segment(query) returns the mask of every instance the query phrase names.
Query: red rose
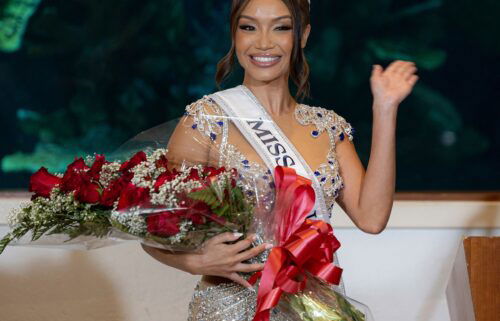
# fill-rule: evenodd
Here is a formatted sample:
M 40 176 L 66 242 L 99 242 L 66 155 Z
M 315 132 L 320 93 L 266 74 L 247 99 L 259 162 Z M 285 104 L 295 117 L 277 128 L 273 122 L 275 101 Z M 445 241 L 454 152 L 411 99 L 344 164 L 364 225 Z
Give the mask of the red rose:
M 62 179 L 61 186 L 61 190 L 65 192 L 69 192 L 77 190 L 79 186 L 83 184 L 85 179 L 86 173 L 84 172 L 72 169 L 68 169 L 65 173 Z
M 123 189 L 127 186 L 130 181 L 126 175 L 123 175 L 123 176 L 119 178 L 112 181 L 109 185 L 103 192 L 101 196 L 100 204 L 104 206 L 107 206 L 112 207 L 115 201 L 117 200 L 121 193 Z
M 191 168 L 190 172 L 187 178 L 183 181 L 186 182 L 190 180 L 195 180 L 199 181 L 200 179 L 198 170 L 195 168 Z
M 122 172 L 124 172 L 128 171 L 140 163 L 147 160 L 146 154 L 142 151 L 138 152 L 130 159 L 122 164 L 119 170 Z
M 121 210 L 136 206 L 148 206 L 150 198 L 149 192 L 149 188 L 138 187 L 131 183 L 127 183 L 129 184 L 122 190 L 118 203 L 117 210 Z
M 128 183 L 129 182 L 133 179 L 134 175 L 134 173 L 129 171 L 126 172 L 121 174 L 120 180 L 121 179 L 126 182 Z
M 105 158 L 103 155 L 96 155 L 95 160 L 88 172 L 88 174 L 93 180 L 98 181 L 100 177 L 100 172 L 102 168 L 102 166 L 106 163 Z
M 79 158 L 75 158 L 74 162 L 73 162 L 67 166 L 67 171 L 71 170 L 71 171 L 75 170 L 79 171 L 86 170 L 89 168 L 85 163 L 82 157 Z
M 186 214 L 186 218 L 190 220 L 196 225 L 200 224 L 204 224 L 206 221 L 206 216 L 208 216 L 212 214 L 210 207 L 205 203 L 200 201 L 197 201 L 192 203 L 188 209 Z
M 57 185 L 61 183 L 61 178 L 58 177 L 49 173 L 45 167 L 42 167 L 30 177 L 29 190 L 31 192 L 35 192 L 35 196 L 40 196 L 48 198 L 52 189 Z
M 204 174 L 210 177 L 211 176 L 216 176 L 220 174 L 221 173 L 226 171 L 225 167 L 216 168 L 214 167 L 209 167 L 211 166 L 204 168 Z
M 77 190 L 79 186 L 83 184 L 85 179 L 87 181 L 87 171 L 90 167 L 86 166 L 84 160 L 81 158 L 75 159 L 75 160 L 75 161 L 68 165 L 61 182 L 61 191 L 68 192 Z
M 161 155 L 159 159 L 157 161 L 156 159 L 155 166 L 158 168 L 162 168 L 162 167 L 166 169 L 168 168 L 168 159 L 164 156 L 166 155 Z
M 99 185 L 94 183 L 90 182 L 90 180 L 83 180 L 81 185 L 79 185 L 74 194 L 76 200 L 83 203 L 98 203 L 100 200 Z
M 165 211 L 160 213 L 152 214 L 146 217 L 147 228 L 148 232 L 154 235 L 165 236 L 171 236 L 175 235 L 180 232 L 179 226 L 180 218 L 174 213 L 169 211 Z
M 185 195 L 178 195 L 180 202 L 179 204 L 182 209 L 177 211 L 178 215 L 193 222 L 194 225 L 203 224 L 206 222 L 206 217 L 212 215 L 211 208 L 205 202 L 194 200 L 190 198 Z
M 177 171 L 171 172 L 168 170 L 159 175 L 154 185 L 155 190 L 158 191 L 158 190 L 165 182 L 169 182 L 173 180 L 177 175 L 179 173 L 175 172 Z

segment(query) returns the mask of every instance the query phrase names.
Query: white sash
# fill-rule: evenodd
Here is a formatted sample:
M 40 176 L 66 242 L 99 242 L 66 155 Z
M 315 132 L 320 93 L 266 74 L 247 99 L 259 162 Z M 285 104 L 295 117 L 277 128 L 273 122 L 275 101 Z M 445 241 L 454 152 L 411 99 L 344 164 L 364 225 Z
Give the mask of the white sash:
M 322 187 L 310 168 L 298 151 L 284 134 L 250 90 L 242 84 L 236 87 L 214 93 L 210 96 L 226 113 L 271 170 L 278 165 L 294 168 L 298 174 L 307 178 L 311 179 L 316 196 L 316 201 L 315 206 L 311 213 L 308 217 L 314 219 L 318 218 L 329 222 L 330 215 L 327 210 Z
M 329 223 L 330 215 L 327 210 L 323 190 L 317 178 L 303 158 L 286 136 L 272 119 L 265 109 L 249 89 L 242 85 L 214 93 L 210 96 L 226 113 L 267 165 L 269 169 L 273 170 L 277 164 L 294 168 L 298 174 L 307 178 L 311 179 L 313 187 L 315 191 L 316 199 L 315 206 L 308 218 L 321 219 Z M 345 295 L 345 289 L 342 277 L 339 286 L 333 286 L 334 289 Z M 335 252 L 334 257 L 335 264 L 339 265 L 337 254 Z

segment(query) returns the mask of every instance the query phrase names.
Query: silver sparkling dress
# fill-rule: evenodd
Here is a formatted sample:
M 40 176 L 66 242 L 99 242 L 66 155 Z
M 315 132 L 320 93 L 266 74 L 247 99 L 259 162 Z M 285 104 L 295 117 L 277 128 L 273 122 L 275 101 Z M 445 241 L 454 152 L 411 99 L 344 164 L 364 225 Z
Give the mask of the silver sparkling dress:
M 344 185 L 339 172 L 339 166 L 336 158 L 335 145 L 338 141 L 347 138 L 352 142 L 354 130 L 346 120 L 331 110 L 319 107 L 314 107 L 299 103 L 295 111 L 295 118 L 302 125 L 313 125 L 311 135 L 314 139 L 326 132 L 330 142 L 328 154 L 324 162 L 314 170 L 323 190 L 324 196 L 330 215 L 340 190 Z M 235 283 L 224 283 L 214 286 L 209 286 L 200 280 L 196 287 L 190 304 L 188 321 L 251 321 L 255 312 L 257 285 L 253 291 L 245 288 Z M 239 151 L 237 147 L 229 143 L 228 139 L 230 122 L 220 107 L 207 95 L 186 107 L 186 117 L 192 117 L 192 130 L 197 130 L 209 139 L 217 143 L 220 151 L 219 166 L 242 169 L 254 176 L 266 178 L 270 173 L 268 169 L 258 163 L 248 161 L 243 153 Z M 271 312 L 271 321 L 285 321 L 284 315 L 280 313 L 279 308 L 274 308 Z

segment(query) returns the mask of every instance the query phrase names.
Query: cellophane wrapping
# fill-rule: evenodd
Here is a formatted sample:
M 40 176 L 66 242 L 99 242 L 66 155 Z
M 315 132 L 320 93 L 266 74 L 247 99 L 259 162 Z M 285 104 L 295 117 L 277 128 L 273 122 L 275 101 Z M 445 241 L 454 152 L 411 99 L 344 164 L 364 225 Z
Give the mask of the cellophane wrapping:
M 210 149 L 210 157 L 219 159 L 218 149 L 212 149 L 212 141 L 185 131 L 193 129 L 188 117 L 184 117 L 179 120 L 171 121 L 141 133 L 123 145 L 111 155 L 93 155 L 75 159 L 63 173 L 50 173 L 44 166 L 30 178 L 30 191 L 34 193 L 30 201 L 10 213 L 7 227 L 3 227 L 4 234 L 0 244 L 0 253 L 9 245 L 47 247 L 74 249 L 94 249 L 134 240 L 150 246 L 173 251 L 197 251 L 207 239 L 224 232 L 238 232 L 246 235 L 253 224 L 253 213 L 260 210 L 258 204 L 271 204 L 273 195 L 272 185 L 268 182 L 263 183 L 253 176 L 240 172 L 238 168 L 228 168 L 211 163 L 207 153 Z

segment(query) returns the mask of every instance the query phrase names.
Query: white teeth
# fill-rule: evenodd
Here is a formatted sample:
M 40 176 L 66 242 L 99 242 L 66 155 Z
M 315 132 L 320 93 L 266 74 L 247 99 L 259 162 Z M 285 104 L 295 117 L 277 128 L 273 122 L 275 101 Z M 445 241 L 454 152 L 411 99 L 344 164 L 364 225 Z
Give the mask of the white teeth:
M 279 56 L 271 57 L 264 57 L 252 56 L 252 60 L 253 59 L 260 62 L 271 62 L 276 60 L 279 59 Z

